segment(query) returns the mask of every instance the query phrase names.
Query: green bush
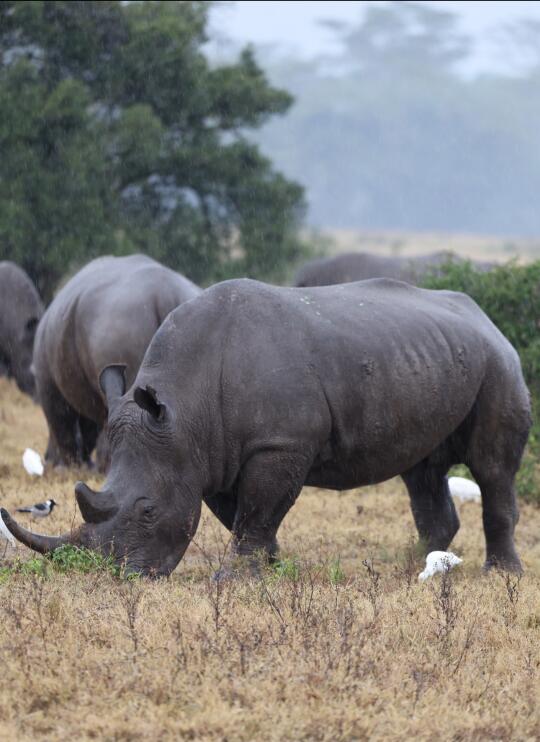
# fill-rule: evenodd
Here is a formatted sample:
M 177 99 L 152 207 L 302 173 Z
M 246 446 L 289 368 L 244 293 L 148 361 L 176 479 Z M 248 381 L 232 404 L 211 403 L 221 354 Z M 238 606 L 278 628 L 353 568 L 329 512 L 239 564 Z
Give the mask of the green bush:
M 534 420 L 527 448 L 517 480 L 518 493 L 525 499 L 540 505 L 540 474 L 539 467 L 540 445 L 540 426 L 536 412 L 540 407 L 540 260 L 528 265 L 519 265 L 514 262 L 499 266 L 488 272 L 477 272 L 470 263 L 448 263 L 439 275 L 430 275 L 421 283 L 425 288 L 446 289 L 464 292 L 472 297 L 513 345 L 519 353 L 525 379 L 530 389 Z

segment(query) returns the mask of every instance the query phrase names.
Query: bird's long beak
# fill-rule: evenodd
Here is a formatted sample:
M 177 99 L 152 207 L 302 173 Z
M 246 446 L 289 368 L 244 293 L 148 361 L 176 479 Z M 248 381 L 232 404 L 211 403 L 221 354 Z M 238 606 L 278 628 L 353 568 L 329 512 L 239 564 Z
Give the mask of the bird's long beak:
M 61 546 L 67 544 L 74 544 L 78 542 L 78 531 L 73 532 L 54 537 L 36 534 L 20 526 L 9 514 L 6 510 L 1 508 L 0 513 L 4 523 L 10 532 L 15 538 L 26 546 L 37 552 L 44 554 L 48 553 Z

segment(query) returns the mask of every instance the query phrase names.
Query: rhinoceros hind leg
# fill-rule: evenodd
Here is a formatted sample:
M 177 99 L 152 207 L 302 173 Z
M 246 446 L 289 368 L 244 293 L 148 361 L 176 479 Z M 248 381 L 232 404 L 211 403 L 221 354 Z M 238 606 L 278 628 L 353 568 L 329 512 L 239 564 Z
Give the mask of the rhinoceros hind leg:
M 429 460 L 421 462 L 407 472 L 402 475 L 409 493 L 414 520 L 421 540 L 425 546 L 426 553 L 437 550 L 446 551 L 457 532 L 459 528 L 459 519 L 449 491 L 446 468 L 430 465 Z
M 492 388 L 481 394 L 477 405 L 476 422 L 469 440 L 466 461 L 481 490 L 483 523 L 486 542 L 486 557 L 485 568 L 497 567 L 516 572 L 523 571 L 514 543 L 514 532 L 519 516 L 515 490 L 515 477 L 520 465 L 531 423 L 528 396 L 525 388 L 518 385 L 516 380 L 516 386 L 501 387 L 494 392 Z
M 514 544 L 514 532 L 519 516 L 514 484 L 515 468 L 500 460 L 496 461 L 489 454 L 478 463 L 471 461 L 470 468 L 481 490 L 482 502 L 482 515 L 486 544 L 486 554 L 485 569 L 496 567 L 515 572 L 522 572 L 522 566 Z
M 519 518 L 519 514 L 516 499 L 513 477 L 483 476 L 481 472 L 473 472 L 481 490 L 483 511 L 482 515 L 486 542 L 486 554 L 485 569 L 496 567 L 514 572 L 522 572 L 522 566 L 514 544 L 514 530 Z

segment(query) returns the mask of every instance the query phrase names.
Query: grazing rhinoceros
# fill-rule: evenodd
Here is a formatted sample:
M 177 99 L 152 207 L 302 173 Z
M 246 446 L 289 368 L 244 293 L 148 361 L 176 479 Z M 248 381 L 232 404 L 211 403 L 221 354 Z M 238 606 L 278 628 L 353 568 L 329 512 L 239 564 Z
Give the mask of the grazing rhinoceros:
M 115 363 L 125 365 L 128 382 L 133 381 L 150 340 L 168 313 L 180 304 L 197 296 L 202 291 L 184 277 L 143 255 L 133 255 L 126 257 L 102 257 L 91 262 L 80 271 L 60 290 L 43 316 L 36 336 L 34 362 L 38 393 L 49 427 L 49 443 L 45 459 L 53 464 L 88 463 L 98 436 L 107 419 L 107 407 L 99 387 L 99 375 L 103 367 Z M 101 446 L 100 468 L 105 468 L 107 461 L 106 447 Z
M 414 284 L 418 283 L 427 274 L 440 272 L 440 267 L 448 263 L 462 263 L 466 261 L 451 252 L 439 252 L 426 255 L 405 257 L 399 256 L 392 257 L 366 253 L 346 253 L 331 257 L 315 259 L 302 266 L 298 271 L 293 284 L 298 287 L 305 287 L 324 286 L 382 277 L 398 279 Z M 477 271 L 487 271 L 493 268 L 495 264 L 470 261 Z
M 133 385 L 126 394 L 122 370 L 112 365 L 101 372 L 101 384 L 108 401 L 112 464 L 102 492 L 94 492 L 79 482 L 75 494 L 85 523 L 74 532 L 55 538 L 35 535 L 17 525 L 4 510 L 1 515 L 14 537 L 41 553 L 70 541 L 110 552 L 131 571 L 167 576 L 177 565 L 196 530 L 203 500 L 232 533 L 237 553 L 251 557 L 257 553 L 276 555 L 278 526 L 305 484 L 339 490 L 377 483 L 401 474 L 409 491 L 415 523 L 428 551 L 446 550 L 460 526 L 445 477 L 452 464 L 467 463 L 481 487 L 488 565 L 519 571 L 522 567 L 514 547 L 514 529 L 518 516 L 513 484 L 531 424 L 529 397 L 516 351 L 473 301 L 461 293 L 424 290 L 386 279 L 314 289 L 280 288 L 245 279 L 217 284 L 170 314 L 152 340 Z
M 44 308 L 35 286 L 25 271 L 11 261 L 0 262 L 0 374 L 14 378 L 20 390 L 32 396 L 35 388 L 34 376 L 31 369 L 34 340 L 37 326 L 43 314 Z

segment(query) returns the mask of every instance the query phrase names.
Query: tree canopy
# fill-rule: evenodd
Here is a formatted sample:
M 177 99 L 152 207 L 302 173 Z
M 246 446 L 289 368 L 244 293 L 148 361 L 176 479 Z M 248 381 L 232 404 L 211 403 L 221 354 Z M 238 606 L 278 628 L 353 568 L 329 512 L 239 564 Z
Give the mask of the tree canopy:
M 287 111 L 293 99 L 287 92 L 270 85 L 249 48 L 227 65 L 211 66 L 204 51 L 209 3 L 200 2 L 2 2 L 0 10 L 0 257 L 15 260 L 29 272 L 47 297 L 62 274 L 99 254 L 144 251 L 201 283 L 232 275 L 275 276 L 302 250 L 295 231 L 303 210 L 303 188 L 281 175 L 246 136 L 246 132 Z

